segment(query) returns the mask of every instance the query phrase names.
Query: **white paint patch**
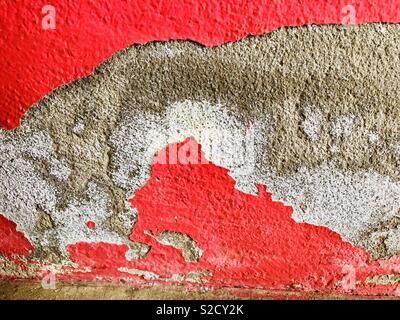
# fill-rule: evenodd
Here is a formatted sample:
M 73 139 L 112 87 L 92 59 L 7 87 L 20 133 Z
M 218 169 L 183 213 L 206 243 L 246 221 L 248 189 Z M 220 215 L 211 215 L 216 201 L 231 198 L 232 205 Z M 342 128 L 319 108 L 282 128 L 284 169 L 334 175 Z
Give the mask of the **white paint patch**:
M 51 137 L 45 132 L 29 132 L 21 134 L 13 134 L 13 132 L 2 132 L 0 139 L 0 212 L 17 224 L 17 230 L 23 232 L 28 239 L 36 246 L 58 245 L 59 250 L 67 257 L 67 245 L 79 242 L 104 242 L 129 245 L 129 239 L 122 237 L 115 232 L 110 230 L 106 225 L 106 220 L 112 215 L 109 196 L 94 183 L 90 183 L 87 192 L 83 198 L 88 200 L 70 199 L 66 209 L 61 211 L 56 209 L 57 195 L 57 188 L 45 179 L 35 168 L 35 161 L 48 161 L 50 165 L 50 174 L 54 175 L 61 183 L 70 177 L 70 169 L 58 159 L 53 151 Z M 42 210 L 49 214 L 56 228 L 48 230 L 43 233 L 37 231 L 36 227 L 39 218 L 38 209 Z M 97 224 L 94 230 L 88 229 L 85 223 L 90 220 Z M 126 220 L 132 222 L 132 218 Z M 130 214 L 135 210 L 131 209 Z
M 53 157 L 50 161 L 50 166 L 49 171 L 50 175 L 54 176 L 55 177 L 59 180 L 64 181 L 68 180 L 69 177 L 71 173 L 71 169 L 64 162 L 59 160 Z
M 318 168 L 312 169 L 302 168 L 294 174 L 283 177 L 273 176 L 263 178 L 261 182 L 267 184 L 275 200 L 284 202 L 294 207 L 293 218 L 298 222 L 306 222 L 314 225 L 325 226 L 338 233 L 346 240 L 357 246 L 365 246 L 361 236 L 371 227 L 382 221 L 386 221 L 397 215 L 400 208 L 400 184 L 377 173 L 369 171 L 354 173 L 338 170 L 332 165 L 326 164 Z
M 33 156 L 35 159 L 44 160 L 49 158 L 52 151 L 52 145 L 50 137 L 46 133 L 40 132 L 34 132 L 30 135 L 15 136 L 9 139 L 7 134 L 0 136 L 0 213 L 4 214 L 7 218 L 17 223 L 18 230 L 27 235 L 32 242 L 41 242 L 41 235 L 35 232 L 35 226 L 38 219 L 37 208 L 47 211 L 54 210 L 56 202 L 56 190 L 43 179 L 35 170 L 33 160 L 28 159 Z
M 323 120 L 323 116 L 321 112 L 317 110 L 313 110 L 316 108 L 307 107 L 303 109 L 303 113 L 305 118 L 302 124 L 302 128 L 304 132 L 312 142 L 316 142 L 319 138 L 321 128 L 321 124 Z
M 336 154 L 340 151 L 340 147 L 336 144 L 332 144 L 329 149 L 331 153 Z
M 174 46 L 169 45 L 169 43 L 163 43 L 159 44 L 157 43 L 147 52 L 150 56 L 161 59 L 165 59 L 177 57 L 183 54 L 185 51 Z
M 350 136 L 352 132 L 355 119 L 355 115 L 350 115 L 346 116 L 342 116 L 338 117 L 332 122 L 331 127 L 331 134 L 335 137 L 339 138 L 340 137 L 346 137 Z
M 372 131 L 367 134 L 368 138 L 368 141 L 372 144 L 376 144 L 380 141 L 380 137 L 378 133 Z
M 83 133 L 85 129 L 85 125 L 81 122 L 77 122 L 72 129 L 72 132 L 75 134 L 79 135 L 83 134 Z
M 115 244 L 129 244 L 129 240 L 122 237 L 117 233 L 108 229 L 106 225 L 107 220 L 111 215 L 110 204 L 110 200 L 106 193 L 95 183 L 88 184 L 88 190 L 85 196 L 89 200 L 79 200 L 71 199 L 66 209 L 61 211 L 54 210 L 50 214 L 54 222 L 55 228 L 50 230 L 45 233 L 45 237 L 56 241 L 63 253 L 67 255 L 66 248 L 68 244 L 75 244 L 79 242 L 105 242 Z M 88 229 L 85 223 L 89 221 L 93 221 L 96 225 L 96 229 Z

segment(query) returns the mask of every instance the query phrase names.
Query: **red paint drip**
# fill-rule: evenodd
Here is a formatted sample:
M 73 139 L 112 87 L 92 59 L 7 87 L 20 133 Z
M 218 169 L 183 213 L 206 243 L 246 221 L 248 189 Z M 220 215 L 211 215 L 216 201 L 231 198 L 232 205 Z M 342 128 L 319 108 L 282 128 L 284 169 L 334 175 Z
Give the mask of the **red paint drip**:
M 400 22 L 400 0 L 329 0 L 287 0 L 283 1 L 265 0 L 244 1 L 240 0 L 187 0 L 183 2 L 176 0 L 107 1 L 53 0 L 32 0 L 2 1 L 2 10 L 0 11 L 1 49 L 0 69 L 2 73 L 0 80 L 0 126 L 11 130 L 19 125 L 20 119 L 30 106 L 58 86 L 88 75 L 98 65 L 115 52 L 135 43 L 143 44 L 153 40 L 189 39 L 210 46 L 237 40 L 249 35 L 263 34 L 284 26 L 300 26 L 306 24 L 339 24 L 348 21 L 346 5 L 350 4 L 354 6 L 356 24 L 371 22 Z M 43 30 L 42 19 L 46 16 L 42 12 L 42 8 L 50 3 L 55 8 L 56 30 Z
M 312 290 L 329 293 L 343 293 L 350 292 L 370 294 L 396 293 L 396 286 L 368 286 L 363 283 L 368 276 L 399 272 L 399 257 L 386 261 L 371 261 L 366 251 L 343 241 L 338 234 L 326 228 L 303 223 L 296 223 L 291 217 L 293 212 L 292 208 L 273 201 L 265 186 L 259 185 L 259 196 L 249 195 L 234 188 L 235 182 L 228 174 L 228 170 L 212 164 L 163 164 L 155 163 L 152 168 L 152 177 L 143 188 L 139 190 L 131 201 L 133 206 L 139 210 L 138 218 L 130 239 L 151 245 L 151 250 L 145 259 L 128 262 L 124 255 L 129 247 L 107 244 L 92 244 L 82 243 L 69 247 L 72 258 L 82 266 L 92 267 L 92 273 L 73 274 L 72 278 L 91 279 L 96 276 L 101 276 L 106 279 L 119 279 L 123 277 L 135 277 L 119 271 L 120 267 L 139 269 L 155 273 L 164 278 L 169 278 L 174 274 L 205 270 L 211 271 L 212 276 L 206 277 L 208 286 L 238 286 L 256 288 L 301 290 L 305 291 Z M 152 236 L 145 234 L 148 229 L 156 235 L 165 230 L 181 232 L 190 236 L 204 252 L 198 263 L 186 262 L 178 249 L 158 243 Z M 157 156 L 168 160 L 169 148 L 179 149 L 191 140 L 187 140 L 177 146 L 172 145 Z

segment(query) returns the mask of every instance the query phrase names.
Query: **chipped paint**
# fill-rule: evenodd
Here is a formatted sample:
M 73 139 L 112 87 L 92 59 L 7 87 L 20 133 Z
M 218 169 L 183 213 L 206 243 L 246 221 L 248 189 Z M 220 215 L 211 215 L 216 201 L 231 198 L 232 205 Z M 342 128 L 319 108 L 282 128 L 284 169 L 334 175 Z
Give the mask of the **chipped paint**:
M 174 231 L 162 231 L 158 236 L 154 236 L 150 231 L 150 233 L 158 242 L 164 245 L 171 246 L 178 249 L 182 251 L 182 255 L 186 262 L 198 262 L 203 254 L 203 250 L 197 246 L 195 242 L 190 236 Z M 147 231 L 146 234 L 150 234 Z
M 396 106 L 399 96 L 399 25 L 388 25 L 384 35 L 380 32 L 382 25 L 372 24 L 357 27 L 315 26 L 279 30 L 269 35 L 244 39 L 236 43 L 210 48 L 187 42 L 152 43 L 144 46 L 132 46 L 113 56 L 91 76 L 58 89 L 34 106 L 25 116 L 20 128 L 0 133 L 0 179 L 0 212 L 14 222 L 33 247 L 29 258 L 47 260 L 53 264 L 74 263 L 81 268 L 69 275 L 74 279 L 106 278 L 119 279 L 126 274 L 146 280 L 172 279 L 189 282 L 200 278 L 211 285 L 240 285 L 280 289 L 343 291 L 343 268 L 349 265 L 357 271 L 358 290 L 362 293 L 365 278 L 395 269 L 400 232 L 396 220 L 400 207 L 398 160 L 394 146 L 398 139 L 399 114 Z M 389 259 L 385 268 L 382 260 L 371 261 L 375 259 Z M 301 54 L 291 49 L 301 47 Z M 305 261 L 297 261 L 300 253 Z
M 142 44 L 157 40 L 187 39 L 210 46 L 214 46 L 238 40 L 248 35 L 258 35 L 288 26 L 301 26 L 307 24 L 363 24 L 373 22 L 382 22 L 393 23 L 400 22 L 400 4 L 398 0 L 351 0 L 353 1 L 333 0 L 328 3 L 324 0 L 303 1 L 295 0 L 256 0 L 252 1 L 234 0 L 224 1 L 208 0 L 187 0 L 183 3 L 176 0 L 149 0 L 132 3 L 118 0 L 110 2 L 73 0 L 52 2 L 57 16 L 56 30 L 43 30 L 41 23 L 43 18 L 41 8 L 49 3 L 44 1 L 26 0 L 24 1 L 4 1 L 0 16 L 0 28 L 3 34 L 2 57 L 0 64 L 3 76 L 0 80 L 0 89 L 2 98 L 0 102 L 0 126 L 10 129 L 17 127 L 22 116 L 33 104 L 57 87 L 88 75 L 103 61 L 107 59 L 114 53 L 134 43 Z M 153 51 L 167 56 L 179 51 L 173 46 Z M 349 9 L 356 14 L 354 19 L 348 17 Z M 380 33 L 385 33 L 385 26 L 381 26 Z M 12 39 L 12 44 L 7 46 L 7 39 Z M 45 69 L 46 76 L 42 77 Z

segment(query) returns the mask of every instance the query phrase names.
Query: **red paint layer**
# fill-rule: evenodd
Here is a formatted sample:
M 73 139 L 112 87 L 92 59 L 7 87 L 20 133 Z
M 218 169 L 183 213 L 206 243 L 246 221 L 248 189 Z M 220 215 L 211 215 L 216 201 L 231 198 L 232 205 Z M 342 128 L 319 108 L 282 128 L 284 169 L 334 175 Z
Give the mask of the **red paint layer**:
M 17 127 L 22 116 L 30 106 L 52 90 L 60 85 L 90 74 L 94 68 L 115 52 L 133 43 L 144 43 L 155 40 L 190 39 L 206 45 L 217 45 L 242 38 L 250 34 L 262 34 L 284 26 L 298 26 L 306 24 L 324 24 L 341 23 L 348 12 L 342 10 L 350 2 L 356 10 L 356 23 L 377 22 L 400 22 L 400 2 L 396 0 L 330 0 L 289 0 L 283 1 L 261 0 L 250 1 L 236 0 L 189 0 L 184 2 L 176 0 L 106 1 L 73 0 L 69 1 L 57 0 L 24 0 L 16 1 L 4 0 L 0 11 L 1 49 L 0 69 L 2 73 L 0 80 L 0 126 L 9 129 Z M 45 15 L 41 12 L 43 5 L 52 4 L 56 10 L 56 30 L 43 30 L 41 21 Z
M 25 238 L 24 234 L 16 230 L 16 224 L 6 218 L 0 214 L 0 253 L 4 255 L 9 258 L 13 258 L 16 255 L 26 256 L 31 252 L 33 248 L 29 241 Z
M 142 189 L 138 191 L 131 201 L 133 206 L 138 209 L 138 218 L 130 239 L 151 245 L 151 250 L 147 257 L 141 260 L 129 262 L 123 257 L 128 247 L 106 244 L 92 244 L 82 243 L 69 247 L 73 259 L 83 267 L 88 266 L 92 268 L 92 273 L 75 274 L 71 277 L 88 280 L 100 276 L 106 279 L 136 278 L 117 269 L 121 267 L 132 268 L 152 272 L 166 279 L 175 274 L 206 270 L 211 271 L 212 275 L 204 278 L 209 286 L 243 286 L 253 288 L 315 290 L 330 293 L 334 292 L 341 293 L 351 291 L 358 293 L 395 293 L 396 286 L 368 286 L 363 283 L 367 277 L 373 275 L 399 272 L 399 259 L 392 259 L 388 261 L 371 261 L 366 251 L 341 240 L 340 236 L 326 228 L 296 222 L 291 218 L 292 209 L 272 200 L 265 187 L 260 185 L 258 196 L 248 195 L 234 188 L 235 182 L 228 174 L 228 170 L 211 164 L 182 164 L 166 165 L 155 163 L 152 169 L 152 177 Z M 153 237 L 145 233 L 149 229 L 156 236 L 164 230 L 181 232 L 190 236 L 205 252 L 198 263 L 186 262 L 178 249 L 158 243 Z M 169 147 L 158 156 L 167 159 Z M 178 145 L 178 150 L 188 142 L 195 142 L 189 139 Z

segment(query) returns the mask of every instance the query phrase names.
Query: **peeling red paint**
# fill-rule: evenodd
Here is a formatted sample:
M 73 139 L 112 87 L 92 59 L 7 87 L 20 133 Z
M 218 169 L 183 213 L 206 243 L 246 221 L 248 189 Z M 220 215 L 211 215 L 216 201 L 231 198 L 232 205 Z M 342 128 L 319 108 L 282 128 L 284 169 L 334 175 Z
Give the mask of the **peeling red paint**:
M 12 258 L 16 255 L 27 256 L 31 252 L 33 248 L 29 241 L 25 237 L 23 233 L 17 231 L 15 222 L 9 220 L 0 214 L 0 253 L 4 254 L 7 258 Z
M 210 286 L 236 286 L 299 290 L 319 290 L 323 292 L 352 292 L 362 294 L 397 294 L 397 285 L 364 285 L 367 276 L 399 273 L 400 258 L 393 258 L 386 261 L 372 261 L 365 250 L 353 247 L 327 228 L 297 223 L 291 218 L 292 209 L 272 200 L 265 186 L 259 186 L 259 196 L 245 194 L 234 188 L 235 181 L 228 175 L 228 171 L 211 163 L 199 165 L 164 165 L 156 163 L 153 167 L 153 176 L 143 188 L 137 192 L 131 203 L 140 211 L 130 239 L 151 245 L 151 250 L 146 258 L 136 261 L 127 261 L 125 255 L 129 246 L 104 243 L 79 243 L 68 247 L 72 259 L 82 267 L 90 268 L 90 272 L 78 272 L 58 276 L 65 280 L 88 280 L 107 279 L 117 281 L 125 276 L 140 282 L 144 278 L 119 271 L 121 267 L 144 270 L 168 279 L 175 274 L 208 270 L 213 274 L 204 278 Z M 0 43 L 2 58 L 0 65 L 3 75 L 0 79 L 0 126 L 9 129 L 15 128 L 30 105 L 58 86 L 89 74 L 96 66 L 115 52 L 133 43 L 145 43 L 153 40 L 190 39 L 209 46 L 239 39 L 250 34 L 262 34 L 283 26 L 297 26 L 307 24 L 342 23 L 342 9 L 349 1 L 302 0 L 272 1 L 218 1 L 214 0 L 175 2 L 177 1 L 147 0 L 138 2 L 112 1 L 51 1 L 57 12 L 57 29 L 44 31 L 41 27 L 41 9 L 48 1 L 19 1 L 6 1 L 0 14 L 0 28 L 2 32 Z M 377 22 L 400 22 L 400 2 L 396 0 L 373 1 L 369 0 L 353 0 L 357 16 L 356 23 Z M 176 231 L 189 235 L 205 253 L 198 263 L 185 262 L 179 249 L 163 245 L 144 232 L 149 229 L 156 235 L 165 230 Z M 15 255 L 26 256 L 33 250 L 32 246 L 22 233 L 16 230 L 16 224 L 0 215 L 0 252 L 13 260 Z M 354 289 L 351 283 L 343 287 L 341 283 L 348 280 L 352 271 L 359 282 Z M 90 230 L 96 227 L 95 222 L 89 221 L 85 224 Z M 25 268 L 21 261 L 16 259 L 21 268 Z
M 341 239 L 339 235 L 327 228 L 296 222 L 291 218 L 292 208 L 273 201 L 265 186 L 258 185 L 259 195 L 255 196 L 243 193 L 234 188 L 235 182 L 228 174 L 228 170 L 212 164 L 172 164 L 168 165 L 155 163 L 152 169 L 152 177 L 143 188 L 139 190 L 131 201 L 138 210 L 138 218 L 130 239 L 151 245 L 151 250 L 146 258 L 130 262 L 124 259 L 128 246 L 99 243 L 92 244 L 84 243 L 69 246 L 71 257 L 82 267 L 90 267 L 93 272 L 73 274 L 71 278 L 89 280 L 98 277 L 117 280 L 131 275 L 118 271 L 120 267 L 136 269 L 151 272 L 167 279 L 173 275 L 205 270 L 211 271 L 212 275 L 204 278 L 209 286 L 234 286 L 283 290 L 296 290 L 345 293 L 350 292 L 362 294 L 395 294 L 397 286 L 376 286 L 364 284 L 365 279 L 370 275 L 386 274 L 399 272 L 399 257 L 384 261 L 372 261 L 364 249 L 356 248 Z M 146 234 L 148 229 L 156 235 L 165 230 L 176 231 L 189 235 L 205 253 L 197 264 L 184 261 L 181 250 L 160 244 L 151 236 Z M 353 288 L 352 274 L 359 283 Z M 164 158 L 171 146 L 158 156 Z M 178 144 L 178 149 L 189 141 Z
M 342 23 L 348 11 L 341 11 L 349 4 L 353 5 L 356 13 L 355 23 L 360 24 L 370 22 L 400 22 L 400 2 L 396 0 L 375 1 L 371 0 L 316 0 L 312 1 L 300 0 L 275 1 L 269 0 L 246 1 L 238 0 L 221 1 L 217 0 L 190 1 L 160 0 L 122 1 L 97 1 L 27 0 L 15 1 L 5 0 L 0 15 L 0 26 L 1 34 L 0 43 L 1 53 L 0 68 L 2 72 L 0 79 L 0 126 L 9 129 L 17 127 L 22 116 L 30 106 L 52 90 L 60 85 L 90 74 L 94 68 L 115 52 L 133 43 L 144 43 L 155 40 L 188 39 L 210 46 L 240 39 L 250 34 L 262 34 L 284 26 L 298 26 L 306 24 L 323 24 Z M 49 4 L 54 6 L 56 14 L 56 30 L 43 30 L 41 22 L 44 16 L 42 7 Z

